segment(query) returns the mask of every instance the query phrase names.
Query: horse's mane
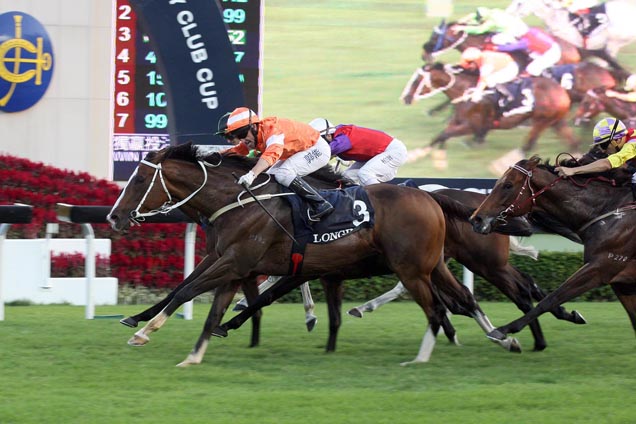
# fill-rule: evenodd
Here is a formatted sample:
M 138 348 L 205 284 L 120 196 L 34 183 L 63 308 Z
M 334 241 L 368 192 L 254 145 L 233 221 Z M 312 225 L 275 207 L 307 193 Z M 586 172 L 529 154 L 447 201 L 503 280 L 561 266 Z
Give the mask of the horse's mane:
M 562 166 L 571 167 L 584 165 L 601 158 L 607 157 L 608 155 L 595 146 L 578 160 L 572 157 L 568 157 L 561 160 L 555 165 L 550 164 L 549 158 L 542 162 L 540 158 L 536 155 L 527 160 L 528 162 L 532 161 L 537 163 L 537 168 L 544 169 L 557 176 L 556 166 Z M 618 168 L 614 168 L 604 172 L 595 173 L 590 175 L 583 175 L 575 177 L 580 178 L 588 179 L 594 176 L 599 176 L 613 181 L 618 186 L 623 186 L 631 183 L 631 175 L 635 172 L 624 167 L 620 167 Z

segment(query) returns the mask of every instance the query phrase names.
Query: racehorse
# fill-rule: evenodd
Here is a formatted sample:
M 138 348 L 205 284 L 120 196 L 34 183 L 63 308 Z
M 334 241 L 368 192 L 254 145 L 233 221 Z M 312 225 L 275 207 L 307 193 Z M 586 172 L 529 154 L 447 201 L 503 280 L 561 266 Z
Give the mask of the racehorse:
M 636 102 L 631 102 L 608 96 L 607 97 L 605 88 L 599 88 L 588 90 L 585 96 L 576 111 L 575 118 L 575 125 L 579 125 L 583 122 L 588 122 L 600 113 L 605 112 L 621 120 L 627 125 L 631 127 L 636 125 Z
M 551 33 L 581 49 L 582 53 L 596 56 L 604 60 L 620 72 L 622 79 L 630 75 L 615 59 L 620 48 L 636 40 L 636 28 L 633 24 L 633 18 L 636 14 L 636 6 L 633 1 L 623 0 L 613 0 L 605 2 L 605 14 L 594 14 L 593 18 L 599 20 L 600 27 L 584 38 L 571 21 L 569 11 L 553 0 L 513 0 L 506 11 L 514 16 L 525 17 L 532 14 L 543 20 Z
M 502 234 L 494 233 L 483 235 L 476 233 L 468 222 L 455 220 L 447 223 L 444 250 L 444 257 L 447 262 L 454 259 L 472 272 L 480 276 L 498 289 L 511 300 L 524 313 L 529 311 L 533 308 L 532 300 L 540 301 L 547 295 L 533 280 L 531 276 L 519 270 L 509 263 L 509 252 L 513 252 L 530 256 L 536 255 L 536 251 L 529 251 L 513 244 L 509 236 Z M 363 313 L 375 310 L 382 305 L 396 299 L 405 292 L 403 288 L 399 282 L 395 288 L 375 299 L 348 311 L 351 316 L 362 317 Z M 485 194 L 470 191 L 449 189 L 442 189 L 435 192 L 451 197 L 470 207 L 476 208 L 486 198 Z M 538 321 L 529 324 L 534 338 L 534 351 L 544 350 L 547 345 Z M 557 318 L 580 324 L 586 323 L 584 319 L 578 312 L 568 313 L 561 307 L 551 311 Z
M 562 139 L 567 140 L 570 150 L 577 151 L 579 144 L 567 122 L 570 105 L 570 99 L 566 91 L 554 80 L 541 77 L 531 79 L 531 93 L 534 99 L 534 105 L 529 112 L 515 114 L 508 116 L 499 116 L 497 101 L 490 96 L 485 96 L 481 102 L 464 101 L 466 89 L 476 86 L 478 73 L 470 72 L 458 66 L 444 65 L 438 62 L 418 68 L 406 85 L 400 98 L 408 105 L 414 101 L 442 92 L 455 104 L 455 110 L 445 129 L 433 139 L 429 146 L 429 150 L 438 145 L 444 150 L 446 140 L 452 137 L 473 134 L 476 143 L 483 143 L 486 135 L 491 129 L 513 129 L 527 120 L 531 120 L 531 128 L 517 156 L 523 156 L 534 148 L 537 140 L 545 129 L 552 127 Z
M 629 172 L 617 177 L 625 171 L 618 169 L 605 176 L 588 176 L 563 179 L 559 177 L 553 166 L 548 163 L 542 163 L 537 156 L 520 161 L 510 168 L 497 182 L 489 195 L 470 218 L 475 230 L 486 235 L 509 217 L 521 216 L 537 208 L 572 230 L 580 237 L 584 246 L 584 265 L 524 316 L 489 333 L 488 337 L 497 340 L 519 331 L 543 313 L 603 284 L 609 284 L 627 312 L 633 327 L 636 331 L 636 231 L 633 222 L 636 206 L 633 202 L 630 187 L 624 185 L 624 180 L 629 181 Z
M 178 207 L 193 220 L 214 218 L 218 259 L 195 279 L 177 291 L 165 307 L 132 337 L 142 343 L 148 341 L 151 333 L 160 329 L 179 306 L 206 291 L 259 275 L 287 275 L 229 323 L 214 330 L 235 328 L 261 307 L 308 280 L 324 276 L 334 276 L 344 279 L 383 273 L 395 273 L 427 316 L 433 338 L 442 324 L 445 310 L 437 300 L 441 299 L 451 312 L 472 316 L 486 332 L 494 328 L 469 291 L 458 283 L 445 265 L 442 257 L 445 232 L 445 214 L 463 216 L 467 212 L 449 201 L 443 211 L 434 197 L 420 190 L 385 184 L 372 185 L 365 188 L 370 204 L 356 202 L 357 223 L 361 224 L 370 219 L 370 208 L 374 209 L 375 223 L 327 244 L 310 244 L 306 246 L 301 270 L 292 275 L 297 257 L 290 255 L 293 241 L 289 233 L 292 227 L 291 209 L 285 199 L 280 185 L 268 182 L 255 186 L 261 201 L 251 203 L 239 201 L 243 188 L 235 183 L 233 174 L 244 174 L 253 167 L 256 159 L 216 154 L 200 157 L 196 146 L 185 144 L 150 153 L 140 163 L 107 216 L 113 230 L 120 231 L 150 214 L 165 213 Z M 512 338 L 500 344 L 510 350 L 519 350 L 518 342 Z M 267 212 L 261 207 L 267 198 Z M 439 284 L 432 285 L 432 275 Z
M 568 93 L 572 103 L 577 103 L 583 100 L 585 95 L 589 90 L 597 88 L 603 88 L 607 89 L 614 88 L 617 84 L 617 79 L 610 71 L 594 63 L 585 61 L 569 66 L 571 67 L 559 66 L 546 69 L 542 75 L 543 76 L 555 79 Z
M 461 52 L 469 47 L 476 47 L 482 49 L 491 43 L 491 38 L 496 33 L 472 34 L 468 34 L 463 31 L 456 32 L 452 30 L 457 23 L 453 22 L 446 23 L 443 19 L 439 26 L 434 28 L 428 40 L 423 44 L 422 59 L 425 63 L 430 63 L 440 55 L 450 50 L 455 49 Z M 578 49 L 570 43 L 555 36 L 555 40 L 561 48 L 561 58 L 558 64 L 572 64 L 580 62 L 581 58 Z M 518 62 L 520 69 L 524 69 L 529 62 L 528 55 L 522 52 L 514 52 L 510 55 Z

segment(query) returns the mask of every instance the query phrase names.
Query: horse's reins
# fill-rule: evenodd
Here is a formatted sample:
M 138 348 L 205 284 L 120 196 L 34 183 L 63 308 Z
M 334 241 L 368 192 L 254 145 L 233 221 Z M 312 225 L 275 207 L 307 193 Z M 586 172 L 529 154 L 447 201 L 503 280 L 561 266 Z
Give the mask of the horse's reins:
M 130 213 L 129 220 L 134 224 L 138 225 L 143 222 L 145 217 L 160 214 L 158 213 L 166 214 L 188 202 L 192 198 L 207 184 L 208 176 L 205 167 L 218 167 L 220 163 L 215 165 L 202 161 L 196 161 L 203 171 L 204 179 L 201 185 L 189 195 L 185 198 L 177 203 L 173 203 L 171 194 L 167 188 L 163 175 L 161 163 L 157 164 L 152 163 L 144 159 L 139 162 L 155 169 L 152 179 L 144 195 L 135 209 Z M 207 222 L 211 224 L 221 215 L 237 207 L 244 207 L 244 205 L 253 202 L 257 202 L 265 211 L 292 240 L 297 243 L 295 239 L 265 207 L 260 200 L 267 200 L 275 197 L 292 195 L 294 193 L 285 193 L 258 195 L 254 195 L 251 190 L 243 185 L 245 191 L 238 194 L 236 202 L 221 208 L 211 215 Z M 148 196 L 154 185 L 158 174 L 163 189 L 168 199 L 163 205 L 158 208 L 141 214 L 140 209 Z M 241 195 L 246 192 L 250 194 L 251 198 L 243 201 L 240 199 Z M 260 187 L 269 182 L 269 179 L 256 187 Z
M 530 181 L 533 174 L 531 170 L 527 170 L 515 164 L 511 168 L 516 170 L 527 176 L 526 179 L 513 203 L 510 205 L 498 215 L 496 219 L 505 223 L 508 214 L 517 208 L 521 209 L 526 203 L 530 202 L 534 205 L 536 204 L 535 199 L 542 194 L 555 186 L 563 178 L 559 177 L 535 193 L 531 185 Z M 619 218 L 623 218 L 624 212 L 631 210 L 636 210 L 636 203 L 631 203 L 594 218 L 579 228 L 576 232 L 579 233 L 583 231 L 595 223 L 613 215 Z M 521 197 L 525 190 L 526 186 L 527 186 L 531 194 L 529 198 L 525 200 L 518 205 L 515 204 Z M 588 184 L 583 185 L 577 184 L 574 180 L 570 179 L 570 181 L 576 185 L 584 187 Z M 610 180 L 604 179 L 603 181 L 612 181 Z M 588 183 L 592 180 L 591 178 Z
M 417 87 L 414 91 L 417 93 L 421 92 L 424 87 L 432 90 L 422 95 L 416 94 L 412 97 L 416 101 L 429 98 L 452 87 L 456 83 L 456 78 L 454 74 L 446 69 L 447 65 L 446 64 L 444 71 L 450 78 L 449 82 L 445 86 L 434 88 L 432 84 L 430 71 L 426 71 L 422 68 L 419 68 L 415 71 L 407 85 L 401 97 L 402 98 L 408 94 L 409 89 L 416 80 L 418 76 L 422 77 Z
M 500 212 L 496 219 L 499 221 L 506 222 L 507 215 L 516 209 L 520 209 L 528 203 L 536 204 L 535 200 L 536 198 L 556 185 L 562 178 L 558 177 L 553 181 L 535 193 L 535 192 L 531 184 L 532 170 L 527 170 L 516 164 L 509 167 L 520 172 L 526 176 L 526 178 L 520 190 L 515 199 L 507 208 Z M 524 200 L 519 204 L 516 203 L 521 199 L 527 186 L 531 196 Z
M 198 160 L 198 163 L 202 168 L 204 175 L 204 180 L 200 187 L 199 187 L 188 196 L 182 200 L 174 204 L 170 193 L 166 186 L 163 176 L 161 163 L 157 164 L 152 163 L 144 159 L 139 162 L 155 169 L 152 179 L 145 193 L 135 209 L 130 212 L 129 220 L 134 224 L 139 225 L 143 222 L 145 217 L 160 214 L 158 213 L 166 214 L 186 203 L 200 191 L 204 187 L 207 182 L 208 176 L 204 166 L 215 166 Z M 158 174 L 163 189 L 168 199 L 165 203 L 158 208 L 141 214 L 140 210 L 154 185 L 154 184 Z
M 443 33 L 441 28 L 437 27 L 433 30 L 438 34 L 438 39 L 435 48 L 436 49 L 439 44 L 441 44 L 440 40 L 444 40 L 445 39 L 451 41 L 451 43 L 448 47 L 432 52 L 431 55 L 434 59 L 435 58 L 440 55 L 449 50 L 453 49 L 464 42 L 468 36 L 467 32 L 462 30 L 462 35 L 458 39 L 453 42 L 447 35 L 448 26 L 444 24 L 444 28 Z

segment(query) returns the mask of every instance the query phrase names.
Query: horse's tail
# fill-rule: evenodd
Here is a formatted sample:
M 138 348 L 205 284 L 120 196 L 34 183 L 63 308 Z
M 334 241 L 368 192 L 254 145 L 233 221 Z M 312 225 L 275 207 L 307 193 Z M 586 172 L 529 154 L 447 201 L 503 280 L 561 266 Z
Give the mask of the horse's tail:
M 509 237 L 510 243 L 510 249 L 511 253 L 523 256 L 527 256 L 535 260 L 539 259 L 538 258 L 539 252 L 534 246 L 530 245 L 526 246 L 521 243 L 518 237 L 514 236 Z
M 427 192 L 441 207 L 447 220 L 453 222 L 454 220 L 468 222 L 469 218 L 476 209 L 467 206 L 460 202 L 440 193 L 432 192 Z M 494 231 L 501 234 L 516 236 L 530 236 L 532 233 L 532 225 L 523 217 L 517 217 L 513 218 L 509 218 L 505 224 L 501 224 L 496 227 Z

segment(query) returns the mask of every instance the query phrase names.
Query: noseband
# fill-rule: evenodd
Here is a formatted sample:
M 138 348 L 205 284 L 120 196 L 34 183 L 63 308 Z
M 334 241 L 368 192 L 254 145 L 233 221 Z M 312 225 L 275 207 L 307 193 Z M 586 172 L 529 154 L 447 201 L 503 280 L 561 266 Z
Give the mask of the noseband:
M 145 160 L 140 160 L 140 163 L 155 169 L 152 179 L 144 195 L 135 209 L 130 212 L 129 219 L 134 225 L 138 225 L 145 220 L 145 217 L 160 214 L 166 214 L 186 203 L 200 191 L 207 184 L 208 175 L 205 167 L 210 166 L 214 167 L 219 165 L 214 165 L 201 161 L 197 162 L 203 171 L 204 177 L 203 183 L 194 191 L 184 199 L 176 203 L 173 202 L 172 197 L 166 185 L 162 170 L 162 163 L 155 164 Z M 157 176 L 158 176 L 165 194 L 166 194 L 168 200 L 158 208 L 141 214 L 140 210 L 153 187 Z
M 417 101 L 431 97 L 452 87 L 456 83 L 456 78 L 453 72 L 449 72 L 446 65 L 444 68 L 443 72 L 451 78 L 445 86 L 435 88 L 432 83 L 430 71 L 427 71 L 422 68 L 418 68 L 414 73 L 407 85 L 401 97 L 403 98 L 410 93 L 410 89 L 420 76 L 421 78 L 415 90 L 414 91 L 413 100 Z M 428 93 L 421 95 L 419 94 L 424 87 L 430 90 Z
M 505 223 L 508 215 L 516 210 L 522 210 L 531 202 L 530 211 L 535 204 L 536 204 L 535 199 L 539 196 L 553 187 L 562 179 L 558 176 L 554 181 L 536 192 L 534 190 L 531 184 L 531 179 L 533 175 L 532 170 L 528 170 L 516 164 L 509 167 L 520 172 L 526 176 L 525 180 L 520 190 L 515 199 L 507 208 L 500 212 L 496 219 Z M 526 187 L 531 195 L 527 199 L 523 200 L 523 197 Z

